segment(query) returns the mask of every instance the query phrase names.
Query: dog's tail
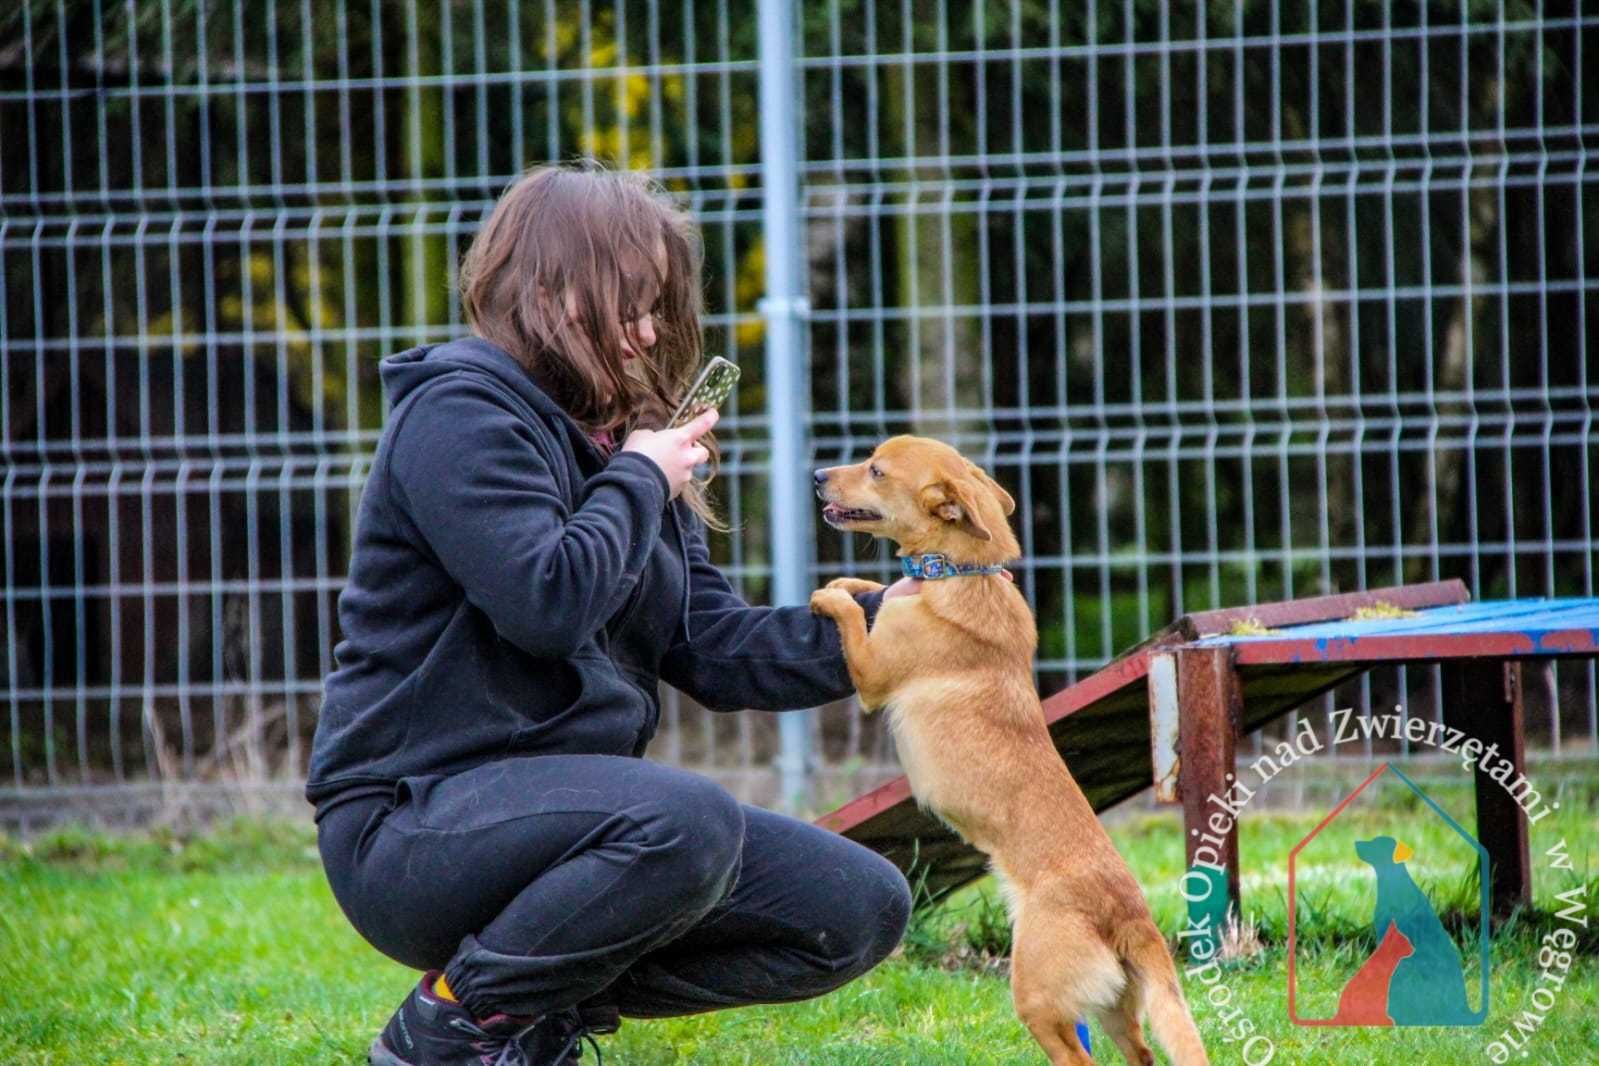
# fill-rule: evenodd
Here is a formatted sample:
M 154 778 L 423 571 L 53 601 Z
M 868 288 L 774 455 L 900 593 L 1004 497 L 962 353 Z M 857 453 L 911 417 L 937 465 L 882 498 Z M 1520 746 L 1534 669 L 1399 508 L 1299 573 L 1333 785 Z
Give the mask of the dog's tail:
M 1186 1003 L 1166 941 L 1152 921 L 1147 918 L 1138 918 L 1124 924 L 1118 932 L 1116 950 L 1125 961 L 1130 980 L 1138 985 L 1155 1038 L 1176 1066 L 1209 1066 L 1208 1056 Z

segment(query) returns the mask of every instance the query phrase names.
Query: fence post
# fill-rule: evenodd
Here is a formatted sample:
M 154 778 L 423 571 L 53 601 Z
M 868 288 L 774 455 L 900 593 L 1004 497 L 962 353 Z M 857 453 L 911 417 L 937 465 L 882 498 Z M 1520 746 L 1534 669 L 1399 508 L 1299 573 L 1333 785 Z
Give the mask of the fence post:
M 807 603 L 809 590 L 809 532 L 811 528 L 806 489 L 810 482 L 802 465 L 807 455 L 809 391 L 805 373 L 804 282 L 799 251 L 802 245 L 798 206 L 797 121 L 792 0 L 759 0 L 759 96 L 766 295 L 758 305 L 764 320 L 767 412 L 770 438 L 768 491 L 773 603 L 781 606 Z M 810 735 L 814 709 L 785 713 L 780 719 L 780 804 L 790 812 L 808 805 L 811 770 Z

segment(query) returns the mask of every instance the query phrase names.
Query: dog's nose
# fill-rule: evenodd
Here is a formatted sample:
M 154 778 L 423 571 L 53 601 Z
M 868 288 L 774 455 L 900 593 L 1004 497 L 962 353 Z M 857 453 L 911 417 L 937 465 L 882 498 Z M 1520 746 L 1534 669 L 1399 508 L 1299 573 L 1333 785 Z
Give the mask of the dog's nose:
M 823 485 L 828 479 L 828 472 L 824 469 L 816 469 L 813 474 L 814 481 L 817 486 Z

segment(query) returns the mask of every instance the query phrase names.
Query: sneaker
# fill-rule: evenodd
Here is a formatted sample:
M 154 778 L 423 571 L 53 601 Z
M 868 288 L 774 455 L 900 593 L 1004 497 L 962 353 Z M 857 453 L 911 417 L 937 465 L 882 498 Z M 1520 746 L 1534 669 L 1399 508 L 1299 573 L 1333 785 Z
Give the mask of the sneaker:
M 441 999 L 433 990 L 439 972 L 428 972 L 405 999 L 368 1051 L 370 1066 L 545 1066 L 542 1059 L 529 1059 L 524 1041 L 542 1027 L 539 1019 L 501 1014 L 478 1020 L 459 1004 Z

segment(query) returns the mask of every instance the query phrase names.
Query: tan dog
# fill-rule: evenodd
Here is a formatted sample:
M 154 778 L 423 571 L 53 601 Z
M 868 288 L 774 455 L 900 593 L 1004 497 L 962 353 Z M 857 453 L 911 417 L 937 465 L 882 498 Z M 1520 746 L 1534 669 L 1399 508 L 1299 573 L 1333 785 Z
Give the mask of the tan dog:
M 1151 918 L 1143 894 L 1051 742 L 1031 671 L 1038 636 L 1031 610 L 1014 583 L 997 573 L 923 581 L 920 593 L 884 602 L 869 634 L 854 593 L 882 587 L 860 579 L 838 579 L 811 595 L 811 610 L 837 621 L 852 679 L 867 712 L 887 707 L 902 764 L 917 800 L 989 857 L 1004 889 L 1013 922 L 1012 992 L 1015 1010 L 1055 1065 L 1093 1063 L 1074 1035 L 1075 1019 L 1092 1011 L 1131 1064 L 1155 1063 L 1141 1028 L 1147 1010 L 1156 1038 L 1178 1066 L 1207 1065 L 1207 1056 L 1185 1002 L 1166 941 Z M 940 553 L 952 563 L 998 566 L 1020 555 L 1007 519 L 1016 506 L 1004 489 L 952 448 L 938 441 L 899 435 L 883 443 L 866 463 L 816 471 L 817 488 L 829 525 L 895 540 L 901 556 Z

